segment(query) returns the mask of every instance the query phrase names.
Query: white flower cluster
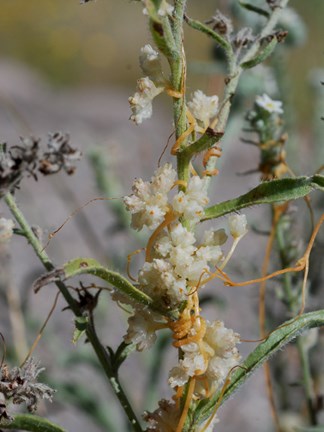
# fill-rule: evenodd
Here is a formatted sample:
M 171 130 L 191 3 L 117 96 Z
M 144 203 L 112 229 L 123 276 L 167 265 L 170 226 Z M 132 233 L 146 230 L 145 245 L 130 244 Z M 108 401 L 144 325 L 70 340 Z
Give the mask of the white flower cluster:
M 141 179 L 135 180 L 132 188 L 133 194 L 124 198 L 124 202 L 128 211 L 132 214 L 132 227 L 137 230 L 141 230 L 145 226 L 153 231 L 162 223 L 169 208 L 168 199 L 168 194 L 173 186 L 176 178 L 176 173 L 170 164 L 166 164 L 156 171 L 150 182 L 145 182 Z
M 261 95 L 263 96 L 257 96 L 256 99 L 256 104 L 264 110 L 271 114 L 274 113 L 279 114 L 283 114 L 282 101 L 279 101 L 273 100 L 266 94 Z
M 206 128 L 208 127 L 211 118 L 212 118 L 217 114 L 218 110 L 219 98 L 215 95 L 210 97 L 205 95 L 200 89 L 194 92 L 191 102 L 188 102 L 188 106 L 196 120 L 202 123 L 203 127 Z
M 132 114 L 130 118 L 137 124 L 141 124 L 143 120 L 152 117 L 152 100 L 159 94 L 164 90 L 164 87 L 156 87 L 153 81 L 147 77 L 143 77 L 145 78 L 140 78 L 137 82 L 137 92 L 131 97 L 129 99 L 130 107 L 131 105 Z
M 159 408 L 152 413 L 145 412 L 143 418 L 149 425 L 145 432 L 165 432 L 176 431 L 179 420 L 181 414 L 177 405 L 173 402 L 163 399 L 159 403 Z M 216 423 L 218 423 L 218 418 L 215 416 L 206 429 L 205 426 L 208 420 L 202 423 L 199 427 L 195 429 L 195 432 L 199 432 L 201 431 L 208 432 L 212 432 Z
M 135 94 L 128 99 L 132 112 L 130 119 L 137 124 L 141 124 L 146 119 L 152 117 L 152 102 L 154 98 L 165 90 L 168 86 L 168 81 L 164 78 L 159 53 L 148 44 L 141 48 L 140 53 L 139 60 L 142 71 L 145 76 L 141 78 L 137 81 L 137 90 Z M 188 106 L 197 122 L 196 130 L 201 133 L 201 128 L 206 129 L 209 125 L 210 121 L 218 112 L 219 99 L 216 95 L 212 96 L 207 96 L 200 90 L 193 92 L 192 100 L 188 102 Z M 164 0 L 161 3 L 159 11 L 160 16 L 171 15 L 173 11 L 173 7 Z
M 171 387 L 180 387 L 186 384 L 190 378 L 199 375 L 199 379 L 196 383 L 195 392 L 196 396 L 203 397 L 208 397 L 208 394 L 214 393 L 224 381 L 230 370 L 239 363 L 240 357 L 236 345 L 239 341 L 239 335 L 232 330 L 225 328 L 223 321 L 215 321 L 211 323 L 206 322 L 206 330 L 203 339 L 198 343 L 192 342 L 182 345 L 183 357 L 179 362 L 178 366 L 174 367 L 170 372 L 169 383 Z M 194 335 L 196 329 L 192 329 L 189 337 Z
M 138 288 L 160 304 L 165 309 L 173 309 L 188 300 L 188 293 L 203 285 L 217 266 L 221 267 L 224 257 L 221 247 L 228 239 L 224 229 L 206 231 L 199 245 L 193 232 L 188 229 L 179 222 L 179 218 L 184 217 L 191 227 L 201 219 L 205 207 L 208 203 L 208 198 L 205 191 L 205 179 L 198 176 L 192 176 L 188 182 L 185 192 L 181 190 L 172 197 L 168 196 L 176 180 L 176 173 L 170 164 L 165 164 L 155 172 L 149 183 L 139 179 L 135 180 L 132 190 L 133 194 L 124 198 L 125 206 L 132 215 L 132 227 L 140 231 L 144 226 L 153 231 L 154 241 L 147 253 L 147 259 L 138 274 Z M 140 316 L 136 313 L 129 321 L 129 329 L 126 337 L 126 341 L 135 340 L 140 350 L 149 347 L 154 339 L 153 335 L 165 320 L 157 314 Z M 245 215 L 234 215 L 229 217 L 229 230 L 234 240 L 243 237 L 247 231 Z M 171 215 L 170 222 L 165 225 L 165 220 Z M 149 321 L 154 322 L 150 327 Z
M 162 233 L 155 243 L 153 250 L 154 257 L 151 262 L 146 262 L 140 271 L 138 279 L 140 289 L 152 298 L 161 302 L 162 306 L 167 308 L 174 307 L 182 302 L 187 300 L 188 288 L 197 286 L 201 276 L 205 273 L 210 272 L 210 265 L 216 266 L 223 260 L 223 253 L 218 243 L 204 243 L 200 246 L 195 245 L 196 241 L 194 234 L 189 231 L 179 223 L 174 223 L 169 226 L 168 232 Z
M 221 387 L 231 369 L 239 363 L 240 357 L 236 345 L 239 341 L 239 335 L 232 330 L 226 328 L 221 321 L 207 322 L 200 315 L 198 290 L 210 280 L 215 268 L 222 269 L 226 265 L 238 242 L 247 233 L 247 223 L 245 215 L 233 215 L 228 218 L 229 232 L 233 239 L 233 244 L 225 258 L 222 248 L 228 237 L 224 229 L 206 231 L 198 244 L 192 228 L 199 222 L 209 201 L 206 193 L 205 178 L 191 176 L 183 191 L 170 193 L 176 183 L 176 173 L 170 164 L 165 164 L 156 171 L 150 181 L 146 182 L 141 179 L 135 180 L 132 190 L 132 194 L 124 198 L 125 206 L 132 215 L 132 227 L 140 231 L 144 226 L 153 231 L 146 249 L 146 261 L 138 273 L 137 287 L 151 298 L 165 310 L 173 310 L 178 309 L 180 314 L 178 320 L 172 321 L 165 316 L 136 305 L 134 313 L 128 320 L 129 327 L 124 339 L 126 343 L 135 343 L 137 350 L 141 351 L 150 347 L 156 341 L 156 331 L 163 328 L 169 328 L 173 331 L 174 346 L 180 349 L 182 354 L 176 366 L 171 369 L 169 377 L 169 385 L 176 390 L 195 380 L 192 397 L 200 399 L 207 398 Z M 162 400 L 157 410 L 144 416 L 149 425 L 147 431 L 167 432 L 177 430 L 182 415 L 179 403 Z M 216 421 L 216 417 L 206 425 L 206 430 L 211 432 Z M 205 430 L 203 423 L 196 431 Z M 120 295 L 116 300 L 125 301 Z M 152 52 L 152 62 L 156 57 Z M 182 224 L 179 220 L 185 220 L 186 224 Z
M 140 124 L 143 120 L 151 117 L 152 113 L 152 101 L 157 95 L 164 91 L 165 85 L 159 55 L 160 54 L 156 51 L 148 44 L 143 47 L 140 52 L 140 65 L 143 72 L 146 76 L 137 80 L 137 91 L 133 96 L 129 98 L 129 101 L 132 112 L 131 118 L 136 124 Z
M 173 186 L 176 178 L 176 173 L 170 164 L 166 164 L 157 170 L 150 182 L 144 182 L 141 178 L 135 181 L 132 189 L 134 194 L 125 197 L 124 201 L 127 209 L 132 215 L 132 228 L 140 230 L 145 226 L 152 230 L 156 229 L 159 224 L 163 221 L 166 214 L 171 209 L 180 216 L 184 216 L 191 223 L 197 223 L 203 215 L 204 207 L 208 204 L 209 200 L 205 191 L 205 185 L 206 179 L 198 176 L 193 176 L 189 181 L 185 193 L 181 191 L 174 196 L 172 203 L 168 201 L 168 194 Z

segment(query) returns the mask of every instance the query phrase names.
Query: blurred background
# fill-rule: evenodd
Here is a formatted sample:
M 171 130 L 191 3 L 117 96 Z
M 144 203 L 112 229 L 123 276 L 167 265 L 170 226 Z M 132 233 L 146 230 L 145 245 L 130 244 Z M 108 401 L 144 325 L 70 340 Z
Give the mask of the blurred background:
M 152 41 L 140 3 L 126 0 L 97 0 L 81 6 L 77 0 L 1 0 L 0 20 L 0 141 L 18 145 L 20 136 L 40 136 L 45 147 L 48 132 L 62 131 L 70 133 L 72 146 L 82 150 L 83 156 L 74 175 L 68 178 L 63 172 L 51 177 L 25 180 L 15 196 L 31 224 L 41 228 L 44 245 L 49 233 L 57 228 L 75 209 L 96 196 L 120 197 L 128 193 L 135 177 L 150 177 L 172 130 L 169 99 L 163 96 L 155 101 L 153 119 L 136 128 L 128 119 L 130 115 L 127 98 L 135 91 L 136 81 L 141 75 L 138 63 L 139 48 Z M 249 71 L 243 79 L 234 102 L 232 119 L 223 144 L 225 150 L 221 162 L 221 172 L 214 183 L 213 202 L 237 196 L 258 184 L 259 173 L 240 178 L 235 174 L 256 168 L 259 162 L 258 152 L 240 143 L 246 110 L 251 108 L 255 95 L 267 92 L 285 102 L 286 128 L 289 132 L 288 161 L 297 173 L 311 175 L 324 163 L 323 136 L 324 94 L 322 85 L 324 58 L 324 0 L 295 0 L 291 3 L 298 15 L 289 15 L 279 27 L 290 31 L 286 44 L 278 49 L 269 64 L 273 69 Z M 61 312 L 65 304 L 61 300 L 34 355 L 47 367 L 43 379 L 59 391 L 52 406 L 42 406 L 40 411 L 71 431 L 127 431 L 115 399 L 103 379 L 87 344 L 72 345 L 73 321 L 69 311 Z M 26 353 L 49 311 L 55 296 L 55 286 L 46 287 L 36 296 L 32 294 L 32 282 L 44 271 L 23 238 L 15 237 L 1 255 L 5 263 L 1 279 L 0 329 L 6 339 L 9 363 L 16 364 Z M 46 250 L 57 265 L 77 256 L 91 256 L 121 271 L 125 271 L 126 255 L 145 243 L 145 235 L 135 235 L 127 228 L 128 220 L 119 201 L 97 201 L 78 213 L 53 239 Z M 133 354 L 123 367 L 122 376 L 126 385 L 131 382 L 130 394 L 137 411 L 152 410 L 161 396 L 169 397 L 166 379 L 168 369 L 175 361 L 162 336 L 155 351 L 144 354 Z M 219 432 L 245 431 L 272 431 L 271 416 L 260 370 L 220 412 Z M 207 292 L 212 300 L 205 303 L 209 319 L 225 319 L 225 324 L 249 339 L 258 338 L 257 309 L 258 295 L 256 287 L 235 291 L 213 286 Z M 221 94 L 224 80 L 223 58 L 211 40 L 187 27 L 185 35 L 188 63 L 188 94 L 199 88 L 210 94 Z M 241 11 L 236 1 L 220 0 L 188 1 L 188 15 L 203 21 L 211 17 L 217 8 L 233 16 L 236 26 L 250 25 L 257 30 L 263 19 Z M 97 315 L 99 332 L 105 344 L 116 347 L 125 333 L 127 315 L 112 304 L 108 295 L 102 293 Z M 240 278 L 258 273 L 266 239 L 252 232 L 237 252 L 230 270 Z M 247 211 L 249 223 L 265 229 L 269 228 L 269 209 L 259 208 Z M 251 345 L 242 343 L 241 350 L 244 356 L 252 349 Z M 2 202 L 0 216 L 10 216 Z M 134 272 L 141 262 L 134 259 Z M 171 160 L 167 152 L 162 161 Z M 165 359 L 165 366 L 158 363 L 161 358 Z M 221 227 L 225 220 L 220 220 L 217 226 Z

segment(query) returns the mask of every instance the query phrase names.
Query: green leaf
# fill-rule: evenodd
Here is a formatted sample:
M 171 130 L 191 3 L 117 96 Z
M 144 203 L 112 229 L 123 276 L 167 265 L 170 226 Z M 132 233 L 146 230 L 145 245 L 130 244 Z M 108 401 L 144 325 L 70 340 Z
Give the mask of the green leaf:
M 306 177 L 288 178 L 269 181 L 261 183 L 261 184 L 247 193 L 236 198 L 217 204 L 206 209 L 202 221 L 220 217 L 239 210 L 256 205 L 273 203 L 298 199 L 306 196 L 314 190 L 319 190 L 324 191 L 324 176 L 319 175 L 315 175 L 310 177 Z
M 217 132 L 211 128 L 208 127 L 202 136 L 195 142 L 184 148 L 179 150 L 179 154 L 185 158 L 189 161 L 193 157 L 197 155 L 197 154 L 210 148 L 224 136 L 224 132 Z
M 135 303 L 139 303 L 150 308 L 151 309 L 162 314 L 175 318 L 178 312 L 164 309 L 157 303 L 152 300 L 149 296 L 137 288 L 123 276 L 118 273 L 104 267 L 94 259 L 90 258 L 76 258 L 66 263 L 63 267 L 63 276 L 62 273 L 62 269 L 57 271 L 61 273 L 60 276 L 65 280 L 84 274 L 91 274 L 103 280 L 112 285 L 115 289 Z
M 222 399 L 222 403 L 232 395 L 249 377 L 252 373 L 273 355 L 280 350 L 293 339 L 300 335 L 304 331 L 310 328 L 324 326 L 324 310 L 311 312 L 290 320 L 271 333 L 265 341 L 258 345 L 256 349 L 250 354 L 239 369 L 231 375 L 230 383 L 226 389 Z M 195 431 L 194 426 L 198 425 L 205 420 L 212 414 L 221 392 L 220 390 L 215 396 L 208 400 L 204 400 L 199 403 L 195 411 L 191 416 L 183 430 L 183 432 Z
M 89 318 L 86 316 L 79 316 L 81 317 L 76 317 L 75 322 L 75 331 L 74 329 L 72 340 L 73 344 L 76 344 L 82 335 L 85 334 L 87 327 L 88 321 L 89 323 Z
M 259 51 L 259 52 L 255 57 L 248 61 L 243 62 L 240 66 L 244 69 L 247 69 L 252 68 L 263 62 L 271 55 L 275 48 L 278 42 L 278 40 L 276 36 L 271 37 L 271 41 L 267 43 L 265 47 Z
M 250 3 L 246 2 L 240 0 L 239 3 L 243 8 L 247 10 L 258 14 L 267 18 L 270 16 L 269 12 Z
M 0 422 L 0 429 L 16 429 L 24 431 L 41 432 L 66 432 L 66 430 L 54 423 L 48 420 L 38 416 L 29 414 L 17 414 L 11 422 L 9 423 Z
M 90 258 L 76 258 L 64 264 L 63 269 L 64 274 L 63 276 L 64 280 L 85 274 L 90 274 L 104 280 L 129 298 L 146 306 L 153 306 L 153 301 L 150 297 L 130 283 L 128 280 L 118 273 L 110 270 L 104 267 L 94 259 Z
M 233 52 L 232 47 L 230 43 L 220 35 L 214 31 L 206 25 L 197 20 L 192 19 L 185 15 L 184 18 L 187 24 L 194 29 L 199 31 L 205 34 L 210 37 L 223 48 L 226 52 L 231 53 Z

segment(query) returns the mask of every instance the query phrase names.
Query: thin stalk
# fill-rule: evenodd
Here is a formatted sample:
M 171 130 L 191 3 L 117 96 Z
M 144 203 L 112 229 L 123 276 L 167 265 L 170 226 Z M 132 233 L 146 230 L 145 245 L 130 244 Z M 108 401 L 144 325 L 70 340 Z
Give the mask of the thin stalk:
M 141 426 L 119 381 L 118 374 L 114 372 L 113 368 L 111 367 L 109 355 L 97 336 L 94 326 L 89 322 L 86 329 L 86 335 L 93 348 L 106 376 L 110 383 L 113 390 L 130 422 L 134 431 L 137 432 L 143 432 Z M 35 235 L 22 212 L 18 207 L 13 197 L 10 193 L 7 193 L 5 197 L 5 201 L 13 215 L 23 231 L 25 236 L 40 260 L 48 271 L 53 270 L 55 267 L 48 256 L 39 240 Z M 69 306 L 76 317 L 81 317 L 82 313 L 77 302 L 75 300 L 71 295 L 66 285 L 62 282 L 55 282 L 58 288 L 64 297 Z
M 282 0 L 276 9 L 275 8 L 269 17 L 268 21 L 257 39 L 248 50 L 243 58 L 239 62 L 234 53 L 228 57 L 228 67 L 229 71 L 228 76 L 229 81 L 225 88 L 223 99 L 223 106 L 218 118 L 218 122 L 215 128 L 215 132 L 224 132 L 226 126 L 228 121 L 233 97 L 237 88 L 243 69 L 240 64 L 248 62 L 255 57 L 260 47 L 261 40 L 272 32 L 278 21 L 282 10 L 286 7 L 290 0 Z M 206 169 L 212 171 L 216 168 L 217 157 L 211 157 L 207 165 Z M 210 181 L 210 176 L 206 184 L 206 188 L 208 188 Z
M 317 425 L 316 411 L 313 403 L 314 399 L 313 382 L 311 374 L 308 351 L 305 347 L 303 337 L 297 337 L 296 343 L 300 361 L 302 373 L 302 380 L 307 402 L 308 415 L 311 423 L 311 425 Z M 289 311 L 295 314 L 298 309 L 292 287 L 291 282 L 291 275 L 288 274 L 284 275 L 283 286 Z M 285 259 L 285 252 L 289 246 L 287 243 L 280 221 L 278 222 L 276 235 L 283 269 L 288 264 Z
M 305 347 L 304 342 L 302 337 L 298 337 L 296 342 L 301 364 L 302 373 L 303 379 L 303 385 L 306 396 L 307 402 L 307 406 L 309 417 L 310 422 L 313 426 L 318 424 L 316 415 L 316 411 L 314 408 L 314 395 L 313 382 L 310 369 L 309 356 L 308 350 Z
M 171 74 L 171 78 L 172 88 L 180 93 L 182 97 L 173 99 L 173 115 L 175 127 L 175 138 L 177 139 L 187 130 L 186 109 L 186 100 L 185 96 L 186 78 L 186 62 L 183 44 L 183 25 L 185 9 L 187 0 L 176 0 L 175 5 L 172 25 L 174 38 L 176 45 L 177 55 L 169 59 Z M 187 181 L 189 177 L 189 163 L 187 159 L 182 157 L 180 152 L 177 156 L 177 163 L 178 179 L 181 180 Z M 185 139 L 181 146 L 185 147 L 186 143 Z

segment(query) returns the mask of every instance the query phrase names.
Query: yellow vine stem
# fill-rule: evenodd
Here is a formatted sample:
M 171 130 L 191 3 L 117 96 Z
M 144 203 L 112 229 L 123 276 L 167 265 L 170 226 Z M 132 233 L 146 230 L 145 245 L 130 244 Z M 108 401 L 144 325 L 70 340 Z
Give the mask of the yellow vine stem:
M 215 146 L 211 148 L 205 153 L 205 154 L 203 158 L 203 165 L 205 169 L 202 174 L 204 175 L 202 176 L 216 176 L 219 174 L 219 170 L 216 168 L 215 168 L 212 170 L 210 170 L 206 169 L 209 159 L 212 157 L 220 158 L 222 155 L 222 150 L 219 146 Z
M 271 231 L 267 242 L 266 251 L 264 259 L 262 266 L 262 276 L 266 276 L 269 267 L 270 257 L 273 246 L 276 230 L 279 220 L 283 212 L 287 209 L 288 203 L 283 204 L 285 205 L 279 206 L 274 206 L 273 209 L 274 213 L 273 218 Z M 275 427 L 276 431 L 280 432 L 280 424 L 275 402 L 274 394 L 273 389 L 271 377 L 271 372 L 270 367 L 268 362 L 265 362 L 263 367 L 266 386 L 271 412 Z M 261 338 L 266 339 L 265 318 L 265 305 L 266 285 L 266 281 L 262 281 L 260 284 L 259 293 L 259 320 L 260 332 Z
M 308 275 L 309 261 L 309 256 L 311 252 L 315 239 L 321 226 L 324 221 L 324 213 L 320 218 L 315 227 L 312 234 L 305 252 L 303 256 L 299 259 L 295 267 L 290 267 L 276 271 L 263 277 L 258 278 L 247 281 L 241 282 L 235 282 L 231 280 L 227 274 L 223 273 L 223 276 L 226 280 L 225 284 L 229 286 L 238 287 L 246 286 L 252 284 L 261 282 L 265 280 L 268 280 L 280 275 L 292 272 L 299 272 L 304 270 Z M 302 306 L 306 305 L 305 304 L 305 292 L 303 292 L 302 301 Z
M 188 389 L 184 406 L 180 419 L 175 432 L 182 432 L 183 427 L 186 419 L 192 399 L 196 382 L 196 379 L 193 377 L 191 377 L 189 383 Z
M 189 123 L 189 127 L 182 133 L 176 141 L 171 150 L 171 155 L 176 155 L 182 143 L 187 137 L 191 135 L 191 134 L 195 129 L 196 121 L 195 119 L 188 109 L 186 107 L 186 115 Z
M 171 189 L 172 189 L 177 186 L 183 186 L 185 189 L 187 186 L 187 182 L 184 180 L 176 180 L 173 185 Z
M 130 269 L 131 261 L 133 256 L 138 254 L 144 250 L 146 249 L 144 248 L 140 248 L 127 255 L 127 262 L 126 271 L 129 278 L 131 280 L 135 282 L 137 282 L 137 279 L 133 277 L 132 276 L 130 273 Z
M 274 206 L 273 210 L 274 212 L 271 231 L 267 242 L 265 255 L 261 271 L 262 277 L 266 277 L 268 269 L 270 260 L 270 256 L 273 246 L 277 225 L 282 214 L 284 213 L 288 206 L 288 202 L 281 206 Z M 259 319 L 260 333 L 262 338 L 265 337 L 265 301 L 266 285 L 266 281 L 264 280 L 260 283 L 259 298 Z
M 45 251 L 46 247 L 47 248 L 51 241 L 62 228 L 78 213 L 87 206 L 92 203 L 96 201 L 102 201 L 119 200 L 123 198 L 124 197 L 114 197 L 110 198 L 100 197 L 96 197 L 89 200 L 85 203 L 73 211 L 58 228 L 48 234 L 48 240 L 43 248 L 41 252 Z
M 46 326 L 56 307 L 59 296 L 61 292 L 59 291 L 58 291 L 55 297 L 53 304 L 45 321 L 38 333 L 38 334 L 33 343 L 26 357 L 20 366 L 21 367 L 25 364 L 30 357 L 37 346 L 39 341 L 40 340 L 42 336 Z
M 225 392 L 229 385 L 231 380 L 231 376 L 234 371 L 238 368 L 240 368 L 245 370 L 247 369 L 240 365 L 236 365 L 228 372 L 227 376 L 223 385 L 222 388 L 221 392 L 214 409 L 211 415 L 201 431 L 199 432 L 205 432 L 208 428 L 213 420 L 222 402 Z
M 152 260 L 151 252 L 154 244 L 157 238 L 161 232 L 177 218 L 177 216 L 172 210 L 168 210 L 170 211 L 166 213 L 164 220 L 156 229 L 152 234 L 148 241 L 146 248 L 146 255 L 145 259 L 147 262 L 151 262 Z

